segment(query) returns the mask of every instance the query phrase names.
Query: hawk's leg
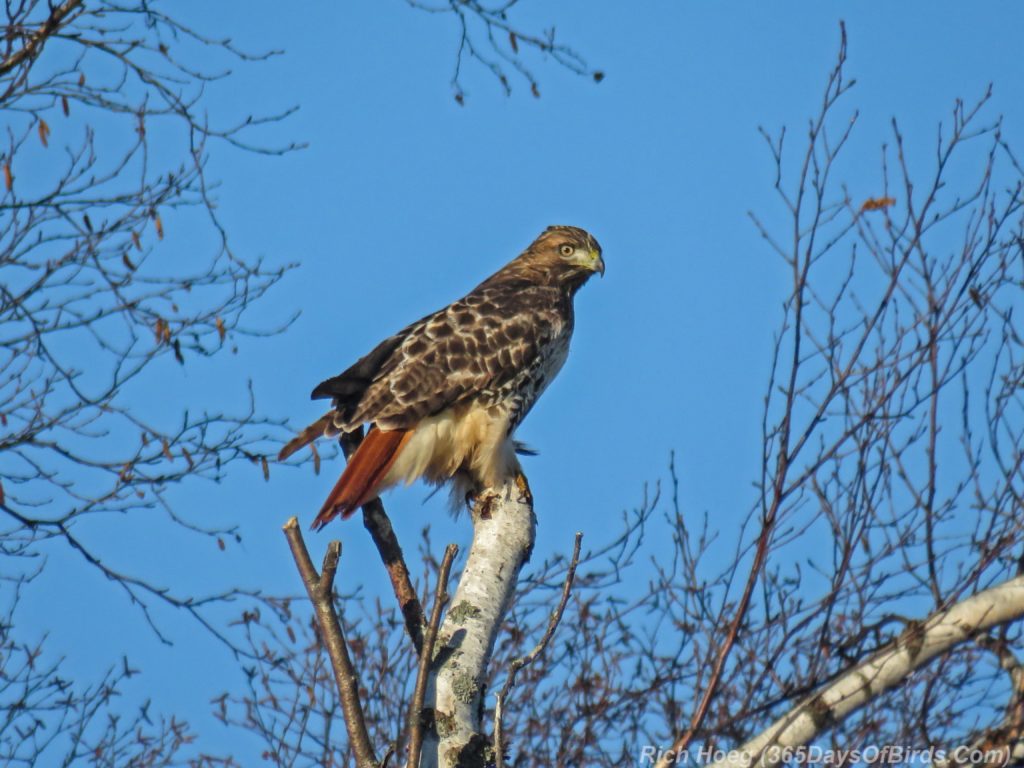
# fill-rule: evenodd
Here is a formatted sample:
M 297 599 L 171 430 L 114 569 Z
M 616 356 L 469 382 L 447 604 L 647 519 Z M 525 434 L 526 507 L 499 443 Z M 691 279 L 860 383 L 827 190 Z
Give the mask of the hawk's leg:
M 498 501 L 501 494 L 491 489 L 486 489 L 475 492 L 466 493 L 466 502 L 471 505 L 472 513 L 482 519 L 487 520 L 491 518 L 493 505 Z M 505 484 L 504 491 L 507 501 L 518 491 L 517 503 L 527 504 L 532 507 L 533 497 L 526 476 L 521 471 L 517 471 L 514 477 L 515 492 Z

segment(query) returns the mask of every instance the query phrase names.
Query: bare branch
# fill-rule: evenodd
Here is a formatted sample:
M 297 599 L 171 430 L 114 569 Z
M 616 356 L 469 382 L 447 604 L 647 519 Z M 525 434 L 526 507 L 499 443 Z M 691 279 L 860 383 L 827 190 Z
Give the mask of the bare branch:
M 910 627 L 894 642 L 848 670 L 827 686 L 801 702 L 791 711 L 732 753 L 731 758 L 715 763 L 712 768 L 748 768 L 752 765 L 770 766 L 782 761 L 769 751 L 771 747 L 790 747 L 806 744 L 825 729 L 841 721 L 873 699 L 904 682 L 909 675 L 935 658 L 980 633 L 1024 617 L 1024 577 L 1019 577 L 975 595 Z
M 82 0 L 66 0 L 58 6 L 51 6 L 50 14 L 43 24 L 39 26 L 37 30 L 28 36 L 21 48 L 0 62 L 0 78 L 15 68 L 38 56 L 47 39 L 54 35 L 60 28 L 82 4 Z
M 484 67 L 500 84 L 506 95 L 512 91 L 508 68 L 512 69 L 529 84 L 531 94 L 536 98 L 540 97 L 539 83 L 525 61 L 525 50 L 530 49 L 552 59 L 562 67 L 577 75 L 586 76 L 598 84 L 605 78 L 604 72 L 591 68 L 578 52 L 557 40 L 554 27 L 540 32 L 528 31 L 510 21 L 510 13 L 520 0 L 505 0 L 491 4 L 477 0 L 463 0 L 459 2 L 440 0 L 435 4 L 418 0 L 406 0 L 411 7 L 432 14 L 452 17 L 458 32 L 458 42 L 454 70 L 451 82 L 455 100 L 461 105 L 465 103 L 465 92 L 462 85 L 463 67 L 467 59 Z

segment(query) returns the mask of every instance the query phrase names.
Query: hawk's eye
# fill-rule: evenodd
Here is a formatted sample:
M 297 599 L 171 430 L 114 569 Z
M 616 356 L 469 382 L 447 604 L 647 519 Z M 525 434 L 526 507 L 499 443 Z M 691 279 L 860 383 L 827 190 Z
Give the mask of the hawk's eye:
M 575 248 L 570 244 L 564 244 L 560 246 L 560 254 L 567 257 L 570 256 L 575 252 Z

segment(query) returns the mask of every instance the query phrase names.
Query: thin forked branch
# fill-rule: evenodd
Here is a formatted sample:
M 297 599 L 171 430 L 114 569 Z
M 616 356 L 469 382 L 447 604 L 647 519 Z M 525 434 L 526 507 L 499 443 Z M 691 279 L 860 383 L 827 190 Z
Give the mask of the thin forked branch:
M 359 697 L 359 681 L 350 657 L 342 628 L 333 601 L 334 592 L 333 586 L 341 551 L 341 541 L 333 541 L 329 543 L 320 574 L 315 569 L 301 534 L 297 518 L 292 516 L 283 527 L 292 554 L 316 613 L 321 638 L 330 658 L 343 708 L 344 718 L 350 741 L 356 755 L 358 768 L 375 768 L 379 767 L 368 733 L 363 710 Z
M 409 753 L 408 768 L 418 768 L 420 762 L 425 724 L 422 713 L 430 666 L 433 660 L 433 651 L 440 624 L 442 612 L 449 599 L 449 595 L 447 591 L 449 576 L 452 564 L 459 550 L 456 544 L 448 544 L 439 569 L 434 603 L 430 620 L 420 653 L 417 675 L 413 697 L 408 716 L 409 744 Z

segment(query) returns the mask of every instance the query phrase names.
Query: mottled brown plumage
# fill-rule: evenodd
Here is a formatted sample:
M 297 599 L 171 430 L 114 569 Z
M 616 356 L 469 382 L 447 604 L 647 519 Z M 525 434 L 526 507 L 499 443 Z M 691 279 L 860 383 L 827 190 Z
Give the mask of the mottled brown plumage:
M 333 398 L 333 409 L 311 425 L 281 451 L 281 460 L 320 436 L 333 436 L 370 424 L 373 428 L 348 465 L 313 524 L 318 528 L 339 514 L 345 517 L 388 486 L 421 478 L 436 483 L 459 479 L 461 491 L 493 485 L 519 469 L 511 434 L 564 363 L 574 323 L 573 296 L 595 271 L 604 272 L 600 246 L 586 231 L 573 227 L 549 227 L 523 253 L 458 301 L 415 322 L 384 341 L 340 375 L 324 381 L 313 390 L 312 398 Z

